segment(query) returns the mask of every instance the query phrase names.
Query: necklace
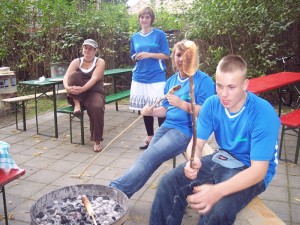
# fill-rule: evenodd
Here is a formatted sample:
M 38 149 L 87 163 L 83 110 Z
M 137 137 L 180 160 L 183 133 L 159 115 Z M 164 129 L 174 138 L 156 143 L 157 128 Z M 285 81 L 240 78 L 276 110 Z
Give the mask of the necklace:
M 84 62 L 85 62 L 89 63 L 94 61 L 94 57 L 92 60 L 88 61 L 84 59 L 83 58 Z

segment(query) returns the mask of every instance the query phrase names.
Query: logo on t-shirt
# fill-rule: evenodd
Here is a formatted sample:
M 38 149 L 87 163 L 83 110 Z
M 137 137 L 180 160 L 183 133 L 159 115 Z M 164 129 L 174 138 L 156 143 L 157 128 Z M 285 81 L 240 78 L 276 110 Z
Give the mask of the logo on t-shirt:
M 186 95 L 182 95 L 180 98 L 185 101 L 189 101 L 189 103 L 191 99 L 189 94 L 184 94 Z
M 247 138 L 243 138 L 239 136 L 235 138 L 235 141 L 238 142 L 244 142 L 249 140 Z

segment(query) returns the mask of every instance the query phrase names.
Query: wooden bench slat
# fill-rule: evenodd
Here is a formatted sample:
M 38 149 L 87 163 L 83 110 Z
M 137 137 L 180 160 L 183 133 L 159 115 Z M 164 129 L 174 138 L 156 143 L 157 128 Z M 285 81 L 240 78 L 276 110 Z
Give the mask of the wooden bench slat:
M 4 99 L 0 100 L 3 102 L 13 103 L 14 102 L 26 101 L 31 100 L 35 98 L 35 95 L 33 94 L 31 95 L 18 96 Z M 62 90 L 58 90 L 56 94 L 64 94 L 68 92 L 64 89 Z M 46 92 L 45 94 L 48 96 L 53 96 L 53 92 Z M 36 96 L 40 97 L 43 93 L 37 93 Z M 41 96 L 43 97 L 46 95 Z
M 285 223 L 272 211 L 271 211 L 259 197 L 255 197 L 248 205 L 237 214 L 237 218 L 234 224 L 235 225 L 246 224 L 247 220 L 247 224 L 254 225 L 268 224 L 277 225 L 284 225 Z
M 4 99 L 0 100 L 3 102 L 11 103 L 16 102 L 17 102 L 30 100 L 35 98 L 35 96 L 33 95 L 29 95 L 25 96 L 20 96 Z
M 0 100 L 3 102 L 11 103 L 15 102 L 26 101 L 31 100 L 35 98 L 35 96 L 33 93 L 32 95 L 28 95 L 12 97 L 10 98 Z M 56 91 L 57 96 L 58 95 L 61 94 L 65 94 L 67 93 L 66 89 L 64 89 Z M 44 93 L 46 94 L 48 96 L 53 96 L 53 92 L 51 91 L 49 92 Z M 112 84 L 110 83 L 104 83 L 104 86 L 108 86 Z M 36 96 L 39 96 L 43 94 L 43 93 L 37 93 Z M 46 95 L 42 96 L 45 97 L 45 96 Z
M 300 126 L 300 109 L 296 109 L 298 110 L 293 110 L 292 112 L 282 115 L 280 118 L 282 124 L 290 127 L 296 128 Z
M 70 105 L 69 106 L 61 107 L 57 109 L 57 112 L 62 113 L 72 114 L 74 110 L 74 107 Z
M 105 97 L 106 101 L 106 104 L 117 101 L 118 100 L 125 98 L 130 96 L 130 90 L 125 90 L 127 91 L 124 91 L 109 95 Z M 57 109 L 57 112 L 63 113 L 72 114 L 74 110 L 73 106 L 70 105 L 68 106 L 61 107 Z
M 0 168 L 0 187 L 2 187 L 14 180 L 25 174 L 25 169 L 8 169 Z
M 128 90 L 119 92 L 106 96 L 105 95 L 106 103 L 106 104 L 117 101 L 118 100 L 120 100 L 130 96 L 130 90 Z

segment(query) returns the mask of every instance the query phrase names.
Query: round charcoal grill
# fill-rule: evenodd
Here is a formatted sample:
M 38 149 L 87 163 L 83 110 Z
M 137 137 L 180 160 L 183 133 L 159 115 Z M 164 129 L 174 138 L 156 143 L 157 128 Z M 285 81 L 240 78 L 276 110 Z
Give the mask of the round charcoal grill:
M 120 213 L 118 219 L 110 224 L 116 225 L 120 225 L 124 223 L 128 216 L 129 210 L 129 199 L 124 193 L 119 190 L 112 187 L 102 185 L 86 184 L 76 185 L 64 187 L 60 189 L 55 190 L 43 196 L 39 199 L 37 201 L 31 208 L 30 212 L 31 220 L 31 225 L 40 225 L 37 221 L 37 217 L 40 212 L 44 209 L 51 206 L 55 200 L 60 201 L 67 198 L 75 198 L 79 196 L 85 195 L 90 196 L 105 196 L 117 202 L 119 206 L 123 209 Z M 97 214 L 94 216 L 97 217 Z

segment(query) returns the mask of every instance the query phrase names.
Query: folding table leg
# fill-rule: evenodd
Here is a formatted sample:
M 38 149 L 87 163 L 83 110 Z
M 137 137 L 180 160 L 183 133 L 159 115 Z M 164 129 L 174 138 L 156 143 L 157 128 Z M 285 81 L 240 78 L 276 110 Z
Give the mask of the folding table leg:
M 5 219 L 5 224 L 8 225 L 8 215 L 6 203 L 6 198 L 4 185 L 1 189 L 2 194 L 3 198 L 4 213 Z
M 81 138 L 81 144 L 83 145 L 85 144 L 84 139 L 84 113 L 82 109 L 82 113 L 80 119 L 79 117 L 80 122 Z M 70 140 L 72 144 L 73 142 L 73 130 L 72 123 L 74 118 L 75 118 L 73 114 L 70 114 L 70 120 L 69 118 L 70 124 Z
M 281 134 L 280 144 L 279 151 L 279 157 L 277 158 L 281 159 L 282 147 L 283 143 L 284 139 L 283 141 L 284 135 L 284 130 L 285 132 L 284 125 L 282 125 Z
M 300 129 L 299 127 L 297 138 L 297 143 L 295 157 L 294 163 L 297 164 L 299 155 L 300 141 Z
M 18 102 L 16 102 L 15 105 L 15 117 L 16 129 L 19 130 L 18 125 L 18 110 L 19 106 L 18 108 Z
M 74 117 L 73 118 L 72 114 L 70 114 L 70 120 L 69 118 L 70 126 L 70 142 L 73 143 L 72 140 L 72 121 Z
M 23 124 L 23 130 L 26 131 L 26 114 L 25 109 L 26 111 L 25 102 L 26 101 L 22 101 L 22 110 Z
M 80 119 L 81 133 L 81 144 L 84 145 L 84 112 L 82 109 L 82 113 Z

